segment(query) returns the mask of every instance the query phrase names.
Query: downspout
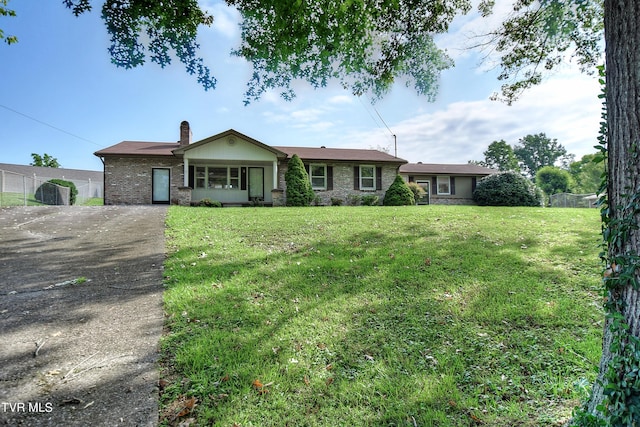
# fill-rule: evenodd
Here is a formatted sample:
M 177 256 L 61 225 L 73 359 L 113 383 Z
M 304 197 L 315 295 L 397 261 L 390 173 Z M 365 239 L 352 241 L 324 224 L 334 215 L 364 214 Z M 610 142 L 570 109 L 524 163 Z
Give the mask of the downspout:
M 103 205 L 106 205 L 106 167 L 105 162 L 103 157 L 99 157 L 103 165 Z

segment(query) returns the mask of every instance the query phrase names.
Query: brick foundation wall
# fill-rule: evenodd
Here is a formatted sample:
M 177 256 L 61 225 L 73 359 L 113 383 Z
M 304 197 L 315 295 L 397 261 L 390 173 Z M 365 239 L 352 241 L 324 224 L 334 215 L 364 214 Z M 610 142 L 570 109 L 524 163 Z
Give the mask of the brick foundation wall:
M 170 195 L 169 200 L 183 199 L 184 195 L 180 194 L 178 188 L 183 186 L 183 164 L 182 159 L 173 157 L 140 157 L 120 158 L 105 156 L 104 161 L 104 205 L 119 205 L 152 204 L 152 169 L 157 168 L 171 168 L 170 179 Z

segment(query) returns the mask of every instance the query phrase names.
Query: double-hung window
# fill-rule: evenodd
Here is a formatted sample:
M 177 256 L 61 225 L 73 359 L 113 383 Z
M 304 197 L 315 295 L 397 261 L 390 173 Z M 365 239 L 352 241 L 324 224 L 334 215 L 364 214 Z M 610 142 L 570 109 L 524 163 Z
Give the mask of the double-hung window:
M 359 177 L 360 185 L 360 190 L 376 190 L 376 170 L 375 166 L 367 165 L 361 165 L 359 169 L 360 171 Z
M 326 165 L 322 164 L 311 164 L 309 169 L 311 182 L 313 190 L 327 190 L 327 169 Z
M 449 176 L 437 176 L 437 194 L 440 195 L 450 195 L 451 193 L 451 181 Z

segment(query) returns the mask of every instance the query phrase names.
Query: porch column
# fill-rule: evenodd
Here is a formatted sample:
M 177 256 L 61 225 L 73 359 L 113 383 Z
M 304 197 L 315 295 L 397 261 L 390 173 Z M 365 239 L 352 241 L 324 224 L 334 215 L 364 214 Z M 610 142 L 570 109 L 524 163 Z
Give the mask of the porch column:
M 183 158 L 184 162 L 183 163 L 183 186 L 188 188 L 189 184 L 189 162 L 187 157 Z
M 273 189 L 277 189 L 279 187 L 278 184 L 278 163 L 277 159 L 273 161 Z

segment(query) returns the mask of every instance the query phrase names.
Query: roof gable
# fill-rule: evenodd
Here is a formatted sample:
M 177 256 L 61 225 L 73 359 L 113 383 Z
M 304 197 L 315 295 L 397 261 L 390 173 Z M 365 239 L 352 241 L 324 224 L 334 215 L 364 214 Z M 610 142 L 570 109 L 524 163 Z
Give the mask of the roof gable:
M 270 146 L 248 136 L 233 129 L 228 130 L 188 145 L 179 147 L 179 148 L 173 150 L 173 154 L 183 154 L 188 151 L 200 148 L 208 144 L 218 142 L 225 139 L 230 143 L 236 139 L 244 141 L 257 147 L 268 151 L 274 154 L 278 157 L 286 157 L 286 153 L 283 152 L 274 147 Z

